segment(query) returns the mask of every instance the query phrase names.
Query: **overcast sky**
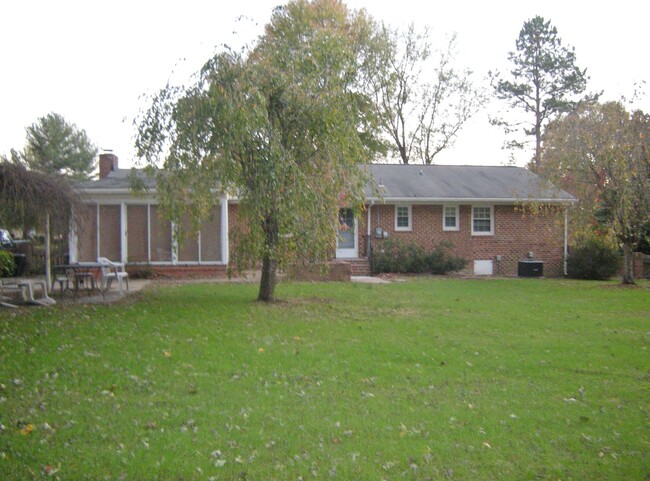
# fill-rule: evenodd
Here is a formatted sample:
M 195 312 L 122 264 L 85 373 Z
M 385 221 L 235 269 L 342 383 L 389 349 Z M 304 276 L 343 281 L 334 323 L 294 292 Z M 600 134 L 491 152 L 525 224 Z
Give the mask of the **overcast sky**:
M 23 149 L 26 127 L 49 112 L 57 112 L 86 132 L 99 149 L 110 149 L 119 157 L 121 167 L 130 167 L 135 154 L 133 147 L 133 119 L 148 105 L 142 96 L 163 88 L 167 81 L 179 82 L 200 68 L 220 44 L 240 45 L 254 40 L 270 17 L 273 7 L 283 2 L 276 0 L 241 0 L 237 2 L 187 0 L 177 2 L 125 0 L 104 2 L 61 0 L 0 0 L 0 66 L 0 153 L 8 153 L 11 148 Z M 571 0 L 534 2 L 510 1 L 467 1 L 440 2 L 408 0 L 390 1 L 348 0 L 350 8 L 366 8 L 376 19 L 400 26 L 413 22 L 430 26 L 439 37 L 456 32 L 458 51 L 456 66 L 470 67 L 481 82 L 489 70 L 508 70 L 507 52 L 515 49 L 515 41 L 524 22 L 538 14 L 550 20 L 557 28 L 564 45 L 575 47 L 578 67 L 588 69 L 590 91 L 604 90 L 606 100 L 632 96 L 635 83 L 650 80 L 647 23 L 650 5 L 647 1 L 581 2 Z M 455 146 L 436 157 L 436 163 L 499 165 L 508 162 L 509 154 L 501 149 L 503 135 L 497 128 L 489 125 L 486 110 L 471 121 L 458 138 Z M 650 98 L 648 94 L 634 106 L 650 113 Z M 517 163 L 522 166 L 530 155 L 517 156 Z M 495 101 L 488 109 L 504 107 Z

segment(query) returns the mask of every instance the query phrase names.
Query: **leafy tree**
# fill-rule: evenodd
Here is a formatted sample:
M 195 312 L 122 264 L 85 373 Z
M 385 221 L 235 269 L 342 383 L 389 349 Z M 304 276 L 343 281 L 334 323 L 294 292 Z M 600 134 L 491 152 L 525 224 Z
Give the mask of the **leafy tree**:
M 407 164 L 415 158 L 426 164 L 431 164 L 438 153 L 451 146 L 462 127 L 485 102 L 485 96 L 471 83 L 471 72 L 467 70 L 461 71 L 453 68 L 455 37 L 451 38 L 445 50 L 433 54 L 429 30 L 418 31 L 411 24 L 406 31 L 382 27 L 378 34 L 382 41 L 378 45 L 376 70 L 371 79 L 381 127 L 390 140 L 394 151 L 402 163 Z
M 27 135 L 26 144 L 22 157 L 24 161 L 30 169 L 42 173 L 63 175 L 74 180 L 87 180 L 94 167 L 94 160 L 98 150 L 92 143 L 84 130 L 79 130 L 76 125 L 68 123 L 61 114 L 51 113 L 40 118 L 32 125 L 26 128 Z
M 250 51 L 238 53 L 227 50 L 218 54 L 204 65 L 194 84 L 187 88 L 167 87 L 157 95 L 140 123 L 136 146 L 140 155 L 153 167 L 162 158 L 165 175 L 158 178 L 161 204 L 169 217 L 176 219 L 189 210 L 196 224 L 214 202 L 216 185 L 239 199 L 233 263 L 240 269 L 261 265 L 262 271 L 258 300 L 274 301 L 277 269 L 292 263 L 325 260 L 334 250 L 338 224 L 338 209 L 341 203 L 357 207 L 361 205 L 363 177 L 358 165 L 371 159 L 372 117 L 371 103 L 361 92 L 362 69 L 367 63 L 373 22 L 362 12 L 352 14 L 341 2 L 329 0 L 298 0 L 275 9 L 264 33 Z
M 556 28 L 542 17 L 537 16 L 525 22 L 516 42 L 516 52 L 508 52 L 508 58 L 513 65 L 509 79 L 503 79 L 499 73 L 490 74 L 497 98 L 507 101 L 512 108 L 522 110 L 528 115 L 532 114 L 532 122 L 517 123 L 500 118 L 492 119 L 492 123 L 503 126 L 507 133 L 515 132 L 522 126 L 525 136 L 533 136 L 535 140 L 534 168 L 540 168 L 543 129 L 550 121 L 562 114 L 574 110 L 580 102 L 589 102 L 597 100 L 598 95 L 588 95 L 581 97 L 586 89 L 588 77 L 585 70 L 578 69 L 575 63 L 576 59 L 575 49 L 563 47 Z M 513 140 L 508 145 L 515 148 L 523 148 L 525 142 Z
M 632 264 L 632 253 L 645 234 L 645 229 L 650 221 L 650 116 L 640 111 L 628 112 L 620 102 L 609 102 L 604 104 L 591 104 L 550 124 L 545 135 L 545 144 L 543 152 L 543 172 L 579 198 L 583 211 L 579 217 L 596 225 L 604 225 L 609 229 L 623 250 L 625 258 L 625 270 L 622 283 L 634 283 Z

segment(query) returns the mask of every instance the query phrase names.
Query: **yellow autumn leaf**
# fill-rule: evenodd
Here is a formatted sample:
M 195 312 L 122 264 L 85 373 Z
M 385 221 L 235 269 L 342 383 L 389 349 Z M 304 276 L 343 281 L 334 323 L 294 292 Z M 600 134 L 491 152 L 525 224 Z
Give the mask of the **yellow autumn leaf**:
M 25 436 L 29 435 L 35 428 L 33 424 L 32 425 L 31 423 L 26 425 L 20 430 L 20 434 L 21 434 Z
M 170 358 L 172 357 L 172 353 L 169 351 L 163 351 L 163 354 L 165 358 Z
M 259 348 L 258 351 L 258 353 L 264 353 L 265 351 L 265 349 L 263 348 Z

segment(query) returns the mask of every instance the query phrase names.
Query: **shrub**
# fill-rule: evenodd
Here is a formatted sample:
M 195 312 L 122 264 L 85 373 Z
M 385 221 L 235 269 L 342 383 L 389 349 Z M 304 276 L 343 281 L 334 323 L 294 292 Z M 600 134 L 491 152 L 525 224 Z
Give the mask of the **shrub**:
M 13 254 L 9 252 L 4 250 L 0 250 L 0 277 L 6 277 L 14 275 L 15 271 L 15 263 L 14 259 Z
M 450 252 L 454 245 L 450 242 L 442 242 L 430 253 L 426 257 L 426 261 L 427 271 L 433 274 L 444 274 L 461 270 L 467 265 L 467 260 L 455 256 Z
M 411 243 L 405 243 L 390 239 L 383 242 L 372 251 L 372 267 L 373 273 L 420 273 L 443 274 L 459 270 L 465 267 L 467 261 L 452 255 L 450 251 L 452 247 L 452 243 L 441 243 L 432 252 L 426 252 L 421 246 Z
M 608 244 L 596 238 L 588 238 L 581 241 L 572 249 L 568 258 L 568 277 L 578 279 L 603 280 L 608 279 L 617 273 L 621 265 L 621 259 L 617 250 Z

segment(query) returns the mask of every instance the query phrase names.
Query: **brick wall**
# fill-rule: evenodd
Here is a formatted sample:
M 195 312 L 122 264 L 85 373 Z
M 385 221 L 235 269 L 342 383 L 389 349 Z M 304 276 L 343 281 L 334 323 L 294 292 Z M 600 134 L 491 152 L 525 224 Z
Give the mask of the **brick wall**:
M 323 269 L 323 265 L 317 264 L 312 264 L 307 266 L 299 265 L 291 266 L 287 271 L 287 275 L 289 279 L 300 281 L 350 281 L 350 277 L 352 272 L 350 263 L 338 260 L 335 260 L 328 263 L 327 271 Z
M 375 238 L 375 228 L 380 227 L 388 234 L 388 238 L 417 243 L 429 251 L 443 241 L 452 242 L 454 253 L 468 261 L 468 272 L 472 273 L 474 260 L 492 260 L 495 275 L 517 276 L 518 261 L 527 258 L 530 251 L 533 257 L 544 262 L 544 275 L 549 276 L 562 276 L 563 269 L 564 224 L 563 207 L 551 208 L 547 212 L 534 215 L 526 214 L 513 205 L 494 205 L 494 235 L 476 236 L 471 233 L 472 205 L 461 205 L 459 209 L 459 231 L 444 231 L 442 225 L 443 205 L 412 205 L 412 229 L 408 231 L 395 231 L 395 205 L 373 205 L 370 209 L 370 235 L 368 239 L 368 211 L 363 212 L 358 221 L 359 261 L 349 260 L 352 275 L 364 275 L 368 273 L 367 248 L 369 239 L 374 249 L 380 248 L 384 240 Z M 227 266 L 180 265 L 150 266 L 155 276 L 165 277 L 225 277 Z M 238 204 L 229 204 L 228 209 L 230 235 L 229 240 L 230 253 L 235 249 L 233 232 L 238 228 Z
M 494 235 L 476 236 L 471 234 L 471 205 L 461 205 L 459 211 L 459 231 L 444 231 L 442 225 L 442 205 L 412 205 L 412 231 L 395 231 L 395 205 L 374 205 L 371 211 L 371 225 L 373 249 L 381 248 L 383 240 L 374 238 L 375 227 L 380 227 L 388 233 L 388 238 L 408 242 L 416 243 L 428 250 L 432 249 L 442 241 L 450 241 L 454 245 L 453 252 L 468 261 L 469 273 L 473 268 L 473 260 L 494 260 L 494 275 L 517 276 L 518 261 L 528 258 L 528 253 L 532 252 L 535 259 L 544 261 L 544 276 L 563 276 L 564 228 L 563 208 L 552 208 L 545 212 L 533 215 L 525 213 L 514 205 L 494 205 Z M 364 241 L 366 232 L 365 219 L 360 224 L 360 247 Z M 497 256 L 501 256 L 501 260 L 497 262 Z
M 195 279 L 220 278 L 227 278 L 227 266 L 223 265 L 186 265 L 179 264 L 175 265 L 149 265 L 145 268 L 156 278 L 183 279 Z M 126 270 L 137 272 L 144 270 L 138 265 L 131 266 L 127 265 Z

